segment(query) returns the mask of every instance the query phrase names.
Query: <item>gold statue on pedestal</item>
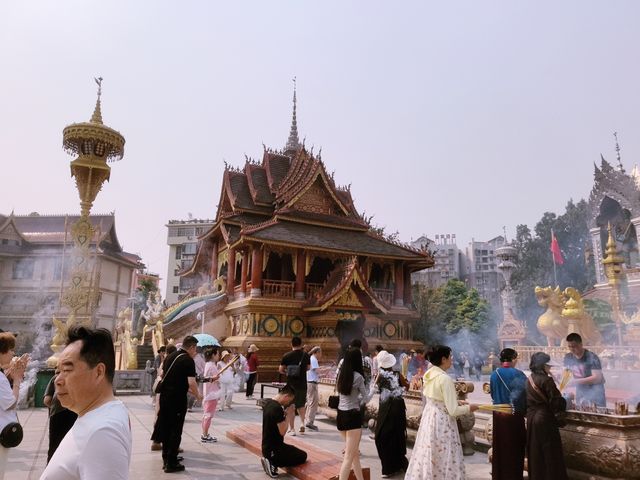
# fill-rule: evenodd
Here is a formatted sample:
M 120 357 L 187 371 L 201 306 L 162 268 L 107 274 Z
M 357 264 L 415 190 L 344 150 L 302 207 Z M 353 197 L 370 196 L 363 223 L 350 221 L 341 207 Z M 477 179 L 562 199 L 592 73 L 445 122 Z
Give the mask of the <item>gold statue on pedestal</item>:
M 585 343 L 592 345 L 601 344 L 602 338 L 593 319 L 585 310 L 581 294 L 574 288 L 568 287 L 562 292 L 558 286 L 554 289 L 550 286 L 542 288 L 537 286 L 535 292 L 539 305 L 548 307 L 546 311 L 539 317 L 537 324 L 538 330 L 547 337 L 548 346 L 556 346 L 558 340 L 562 346 L 566 336 L 570 333 L 578 333 L 582 336 Z
M 127 307 L 120 311 L 118 315 L 119 322 L 116 327 L 117 338 L 116 343 L 120 348 L 120 358 L 119 365 L 116 366 L 122 370 L 137 369 L 137 353 L 138 339 L 131 336 L 133 320 L 132 319 L 133 314 L 130 307 Z
M 141 317 L 145 319 L 145 325 L 143 329 L 142 336 L 140 344 L 143 345 L 147 331 L 152 331 L 152 345 L 155 354 L 160 347 L 165 345 L 165 342 L 163 330 L 164 316 L 163 312 L 164 308 L 162 302 L 160 291 L 158 290 L 152 295 L 150 294 L 147 300 L 147 310 L 141 313 Z

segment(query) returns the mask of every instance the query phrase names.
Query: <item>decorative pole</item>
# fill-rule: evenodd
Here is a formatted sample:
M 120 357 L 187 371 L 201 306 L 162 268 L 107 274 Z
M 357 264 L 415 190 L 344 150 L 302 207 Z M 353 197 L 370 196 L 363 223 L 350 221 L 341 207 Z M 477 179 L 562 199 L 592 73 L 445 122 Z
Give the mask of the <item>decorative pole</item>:
M 98 282 L 92 282 L 92 266 L 90 246 L 96 232 L 89 217 L 93 203 L 104 182 L 109 180 L 111 167 L 107 163 L 123 159 L 125 139 L 120 133 L 103 124 L 101 110 L 101 91 L 102 77 L 95 79 L 98 86 L 97 101 L 93 114 L 89 122 L 71 124 L 63 129 L 63 147 L 70 155 L 77 155 L 76 159 L 70 162 L 71 174 L 75 179 L 80 198 L 81 214 L 78 220 L 71 226 L 71 235 L 74 245 L 71 255 L 72 259 L 72 267 L 70 275 L 70 282 L 62 295 L 61 304 L 68 309 L 68 317 L 66 321 L 53 318 L 55 332 L 51 347 L 54 353 L 47 361 L 48 366 L 55 368 L 58 360 L 57 356 L 64 346 L 68 328 L 76 322 L 92 324 L 93 314 L 98 302 Z
M 622 301 L 622 290 L 626 280 L 626 276 L 623 268 L 624 260 L 618 253 L 616 243 L 613 237 L 611 222 L 608 225 L 608 239 L 606 247 L 606 257 L 603 262 L 608 282 L 611 288 L 611 302 L 618 338 L 618 345 L 623 346 L 622 321 L 623 314 Z

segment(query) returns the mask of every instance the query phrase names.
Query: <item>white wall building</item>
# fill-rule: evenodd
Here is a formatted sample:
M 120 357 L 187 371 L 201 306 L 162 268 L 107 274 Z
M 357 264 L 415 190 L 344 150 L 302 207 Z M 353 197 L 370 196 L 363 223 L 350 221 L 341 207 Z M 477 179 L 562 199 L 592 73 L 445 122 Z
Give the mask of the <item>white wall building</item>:
M 165 300 L 169 306 L 177 302 L 185 296 L 189 291 L 198 286 L 193 284 L 193 280 L 179 277 L 178 273 L 192 265 L 197 249 L 197 238 L 206 232 L 214 225 L 215 221 L 210 219 L 190 219 L 188 220 L 170 220 L 167 225 L 168 231 L 167 243 L 170 249 L 169 254 Z

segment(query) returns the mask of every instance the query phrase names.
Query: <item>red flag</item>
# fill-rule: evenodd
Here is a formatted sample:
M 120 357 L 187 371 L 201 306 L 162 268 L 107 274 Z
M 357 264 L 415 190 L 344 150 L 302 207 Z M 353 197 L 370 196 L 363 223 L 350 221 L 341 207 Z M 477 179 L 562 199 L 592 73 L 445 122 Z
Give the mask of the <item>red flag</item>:
M 551 231 L 551 241 L 550 250 L 552 253 L 553 260 L 555 264 L 559 265 L 563 265 L 564 261 L 560 247 L 556 237 L 552 229 Z

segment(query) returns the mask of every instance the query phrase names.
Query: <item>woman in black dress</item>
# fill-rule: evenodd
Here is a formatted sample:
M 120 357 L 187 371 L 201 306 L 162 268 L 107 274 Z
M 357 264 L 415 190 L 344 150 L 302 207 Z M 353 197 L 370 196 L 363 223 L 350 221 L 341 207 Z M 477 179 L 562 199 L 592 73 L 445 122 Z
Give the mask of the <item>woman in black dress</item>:
M 383 350 L 377 356 L 379 372 L 375 382 L 380 391 L 379 406 L 375 431 L 375 443 L 382 466 L 382 474 L 383 478 L 391 476 L 401 470 L 407 470 L 408 462 L 406 456 L 406 441 L 407 437 L 406 422 L 406 408 L 403 396 L 408 383 L 401 373 L 390 370 L 396 364 L 396 358 L 391 354 Z
M 550 356 L 543 352 L 537 352 L 532 355 L 530 365 L 531 375 L 527 383 L 527 451 L 529 480 L 568 480 L 558 423 L 554 413 L 566 410 L 566 402 L 557 388 L 553 378 L 550 374 Z

